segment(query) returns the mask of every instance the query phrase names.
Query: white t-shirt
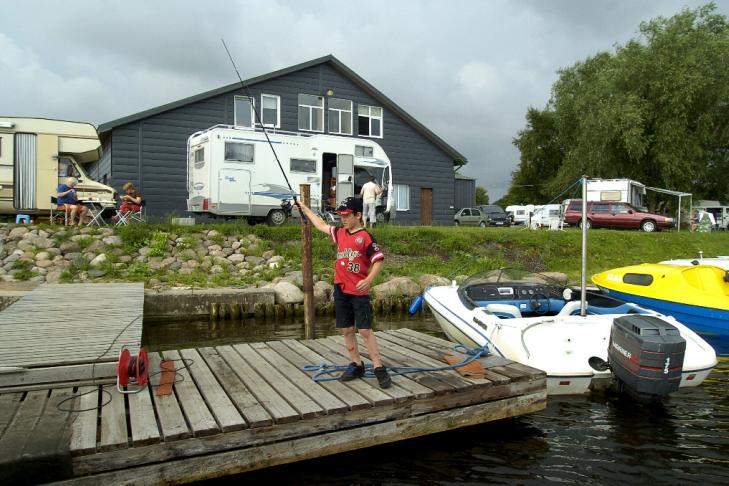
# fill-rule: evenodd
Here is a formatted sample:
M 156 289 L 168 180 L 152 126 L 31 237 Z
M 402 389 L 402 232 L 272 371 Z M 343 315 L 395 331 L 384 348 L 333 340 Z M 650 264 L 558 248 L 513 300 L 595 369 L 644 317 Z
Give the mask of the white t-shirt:
M 364 184 L 361 190 L 361 194 L 363 197 L 363 203 L 375 203 L 377 195 L 380 191 L 379 187 L 375 182 L 369 181 Z

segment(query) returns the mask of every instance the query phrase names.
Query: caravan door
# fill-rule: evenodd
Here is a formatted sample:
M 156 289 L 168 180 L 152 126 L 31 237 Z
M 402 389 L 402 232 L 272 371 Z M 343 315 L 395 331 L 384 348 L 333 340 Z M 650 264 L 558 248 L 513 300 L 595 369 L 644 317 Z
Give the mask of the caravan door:
M 343 200 L 354 195 L 354 164 L 353 155 L 349 154 L 339 154 L 337 158 L 337 185 L 336 192 L 337 206 Z
M 250 187 L 251 175 L 249 170 L 241 169 L 225 168 L 219 170 L 219 184 L 218 188 L 219 204 L 217 214 L 251 215 L 251 210 L 250 203 L 251 191 Z

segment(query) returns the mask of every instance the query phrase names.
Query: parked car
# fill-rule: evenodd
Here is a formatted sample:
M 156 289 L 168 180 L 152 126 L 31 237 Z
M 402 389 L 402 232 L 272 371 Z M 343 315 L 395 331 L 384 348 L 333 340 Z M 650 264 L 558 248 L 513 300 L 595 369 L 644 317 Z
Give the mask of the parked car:
M 471 225 L 484 227 L 488 225 L 488 217 L 477 208 L 463 208 L 454 215 L 454 223 L 456 226 L 463 225 Z
M 508 215 L 500 206 L 496 205 L 480 205 L 476 207 L 478 209 L 487 216 L 487 224 L 491 226 L 510 226 L 511 221 Z
M 640 211 L 628 203 L 622 202 L 598 201 L 587 201 L 587 219 L 586 224 L 587 228 L 595 227 L 623 229 L 640 229 L 646 232 L 650 232 L 672 227 L 676 224 L 673 218 L 651 213 Z M 564 216 L 565 223 L 581 227 L 582 207 L 582 200 L 578 199 L 567 200 Z

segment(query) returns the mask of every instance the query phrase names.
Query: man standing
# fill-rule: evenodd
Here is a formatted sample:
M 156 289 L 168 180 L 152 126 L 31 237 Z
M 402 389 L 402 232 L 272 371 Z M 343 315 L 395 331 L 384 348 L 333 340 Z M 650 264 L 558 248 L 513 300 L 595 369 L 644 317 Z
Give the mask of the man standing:
M 368 182 L 363 185 L 360 194 L 363 199 L 363 219 L 364 227 L 367 227 L 367 220 L 369 219 L 370 223 L 370 227 L 374 227 L 376 220 L 376 203 L 377 195 L 381 194 L 384 190 L 375 181 L 374 176 L 370 175 L 368 179 Z

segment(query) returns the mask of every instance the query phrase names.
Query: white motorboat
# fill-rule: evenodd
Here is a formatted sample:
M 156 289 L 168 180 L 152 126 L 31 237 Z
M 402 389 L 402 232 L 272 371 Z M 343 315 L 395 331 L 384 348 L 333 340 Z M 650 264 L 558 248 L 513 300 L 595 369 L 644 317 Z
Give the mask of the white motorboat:
M 472 347 L 488 347 L 491 353 L 546 371 L 548 394 L 582 394 L 614 384 L 640 398 L 656 398 L 682 387 L 697 386 L 703 382 L 717 362 L 714 349 L 693 331 L 674 319 L 635 305 L 614 300 L 598 293 L 587 295 L 585 315 L 581 315 L 582 304 L 577 290 L 557 284 L 540 275 L 503 269 L 469 278 L 460 285 L 431 287 L 424 292 L 424 298 L 446 335 L 453 341 Z
M 678 259 L 662 261 L 659 263 L 683 266 L 712 265 L 721 268 L 725 270 L 729 270 L 729 256 L 722 256 L 703 258 L 703 252 L 700 252 L 699 258 L 693 259 Z

